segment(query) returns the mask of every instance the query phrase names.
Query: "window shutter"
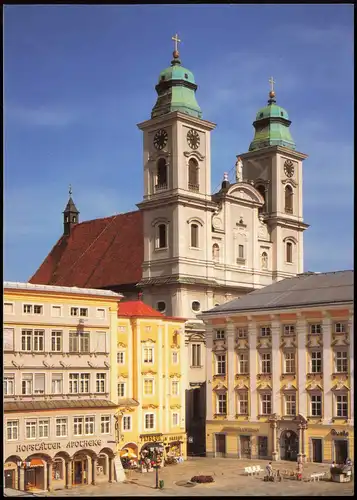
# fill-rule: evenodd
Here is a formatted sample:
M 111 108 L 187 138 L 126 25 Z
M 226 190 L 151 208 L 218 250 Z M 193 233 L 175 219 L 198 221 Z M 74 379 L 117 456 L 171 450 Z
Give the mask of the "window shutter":
M 3 337 L 4 347 L 4 351 L 13 351 L 14 349 L 14 329 L 10 328 L 4 328 L 3 331 Z
M 106 352 L 106 332 L 97 332 L 97 352 L 104 353 Z
M 35 393 L 44 393 L 45 391 L 45 374 L 35 374 L 35 385 L 34 390 L 35 388 Z

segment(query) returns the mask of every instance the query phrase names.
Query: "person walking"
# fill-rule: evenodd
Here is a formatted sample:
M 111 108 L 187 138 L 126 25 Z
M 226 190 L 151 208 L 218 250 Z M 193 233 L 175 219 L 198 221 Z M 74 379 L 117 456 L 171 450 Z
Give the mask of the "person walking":
M 271 463 L 270 461 L 266 467 L 267 474 L 268 478 L 272 477 L 273 475 L 273 471 L 272 462 Z
M 303 463 L 300 461 L 298 461 L 297 466 L 297 480 L 302 480 L 303 467 Z

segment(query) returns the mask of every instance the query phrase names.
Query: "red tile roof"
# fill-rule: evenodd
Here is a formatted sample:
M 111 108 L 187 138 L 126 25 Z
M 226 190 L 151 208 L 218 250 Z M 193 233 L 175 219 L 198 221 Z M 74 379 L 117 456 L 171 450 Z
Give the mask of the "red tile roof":
M 142 265 L 144 252 L 143 245 L 143 220 L 141 211 L 136 211 L 109 217 L 92 220 L 79 223 L 72 227 L 70 235 L 61 237 L 36 272 L 30 279 L 29 283 L 65 286 L 73 286 L 89 288 L 108 288 L 112 286 L 138 283 L 142 276 Z
M 149 317 L 166 318 L 163 314 L 142 302 L 143 301 L 129 301 L 123 302 L 118 304 L 118 317 L 126 316 L 143 317 Z

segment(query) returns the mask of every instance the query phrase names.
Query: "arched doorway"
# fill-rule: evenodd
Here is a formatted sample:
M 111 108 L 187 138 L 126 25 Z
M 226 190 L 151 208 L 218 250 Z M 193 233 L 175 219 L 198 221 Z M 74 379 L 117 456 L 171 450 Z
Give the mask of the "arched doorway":
M 287 431 L 282 432 L 280 439 L 280 456 L 281 460 L 287 460 L 296 461 L 298 453 L 298 437 L 295 432 L 290 430 L 285 430 Z
M 25 461 L 26 465 L 24 472 L 24 487 L 25 491 L 42 490 L 47 490 L 48 484 L 48 464 L 52 462 L 51 457 L 45 454 L 34 454 L 27 457 Z
M 19 478 L 18 465 L 21 461 L 21 458 L 17 456 L 10 456 L 5 460 L 4 467 L 4 487 L 6 488 L 19 489 Z
M 54 489 L 63 487 L 64 485 L 68 486 L 67 481 L 66 473 L 69 461 L 71 457 L 67 452 L 61 451 L 56 454 L 53 459 L 52 472 L 52 485 Z
M 94 459 L 96 455 L 90 450 L 80 450 L 73 455 L 72 472 L 72 485 L 86 485 L 90 483 L 93 476 L 95 476 L 92 465 Z M 92 459 L 90 462 L 89 458 Z

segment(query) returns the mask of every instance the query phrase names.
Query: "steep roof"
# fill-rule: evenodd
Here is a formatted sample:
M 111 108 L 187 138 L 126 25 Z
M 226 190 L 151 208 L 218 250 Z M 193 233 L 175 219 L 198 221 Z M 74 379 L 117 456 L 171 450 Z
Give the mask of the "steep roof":
M 163 314 L 142 302 L 143 301 L 129 301 L 123 302 L 118 304 L 118 317 L 124 316 L 143 317 L 149 317 L 166 318 Z
M 229 312 L 240 312 L 256 310 L 261 310 L 285 308 L 289 307 L 296 308 L 312 305 L 333 304 L 353 302 L 354 292 L 353 294 L 354 271 L 350 270 L 324 273 L 304 273 L 292 278 L 288 278 L 250 293 L 240 299 L 235 299 L 231 301 L 204 312 L 211 314 Z
M 144 252 L 143 245 L 143 220 L 141 211 L 135 211 L 108 217 L 87 221 L 74 225 L 69 235 L 64 235 L 60 238 L 34 275 L 30 278 L 29 283 L 63 286 L 73 286 L 89 288 L 106 288 L 110 286 L 139 283 L 142 276 L 142 265 Z

